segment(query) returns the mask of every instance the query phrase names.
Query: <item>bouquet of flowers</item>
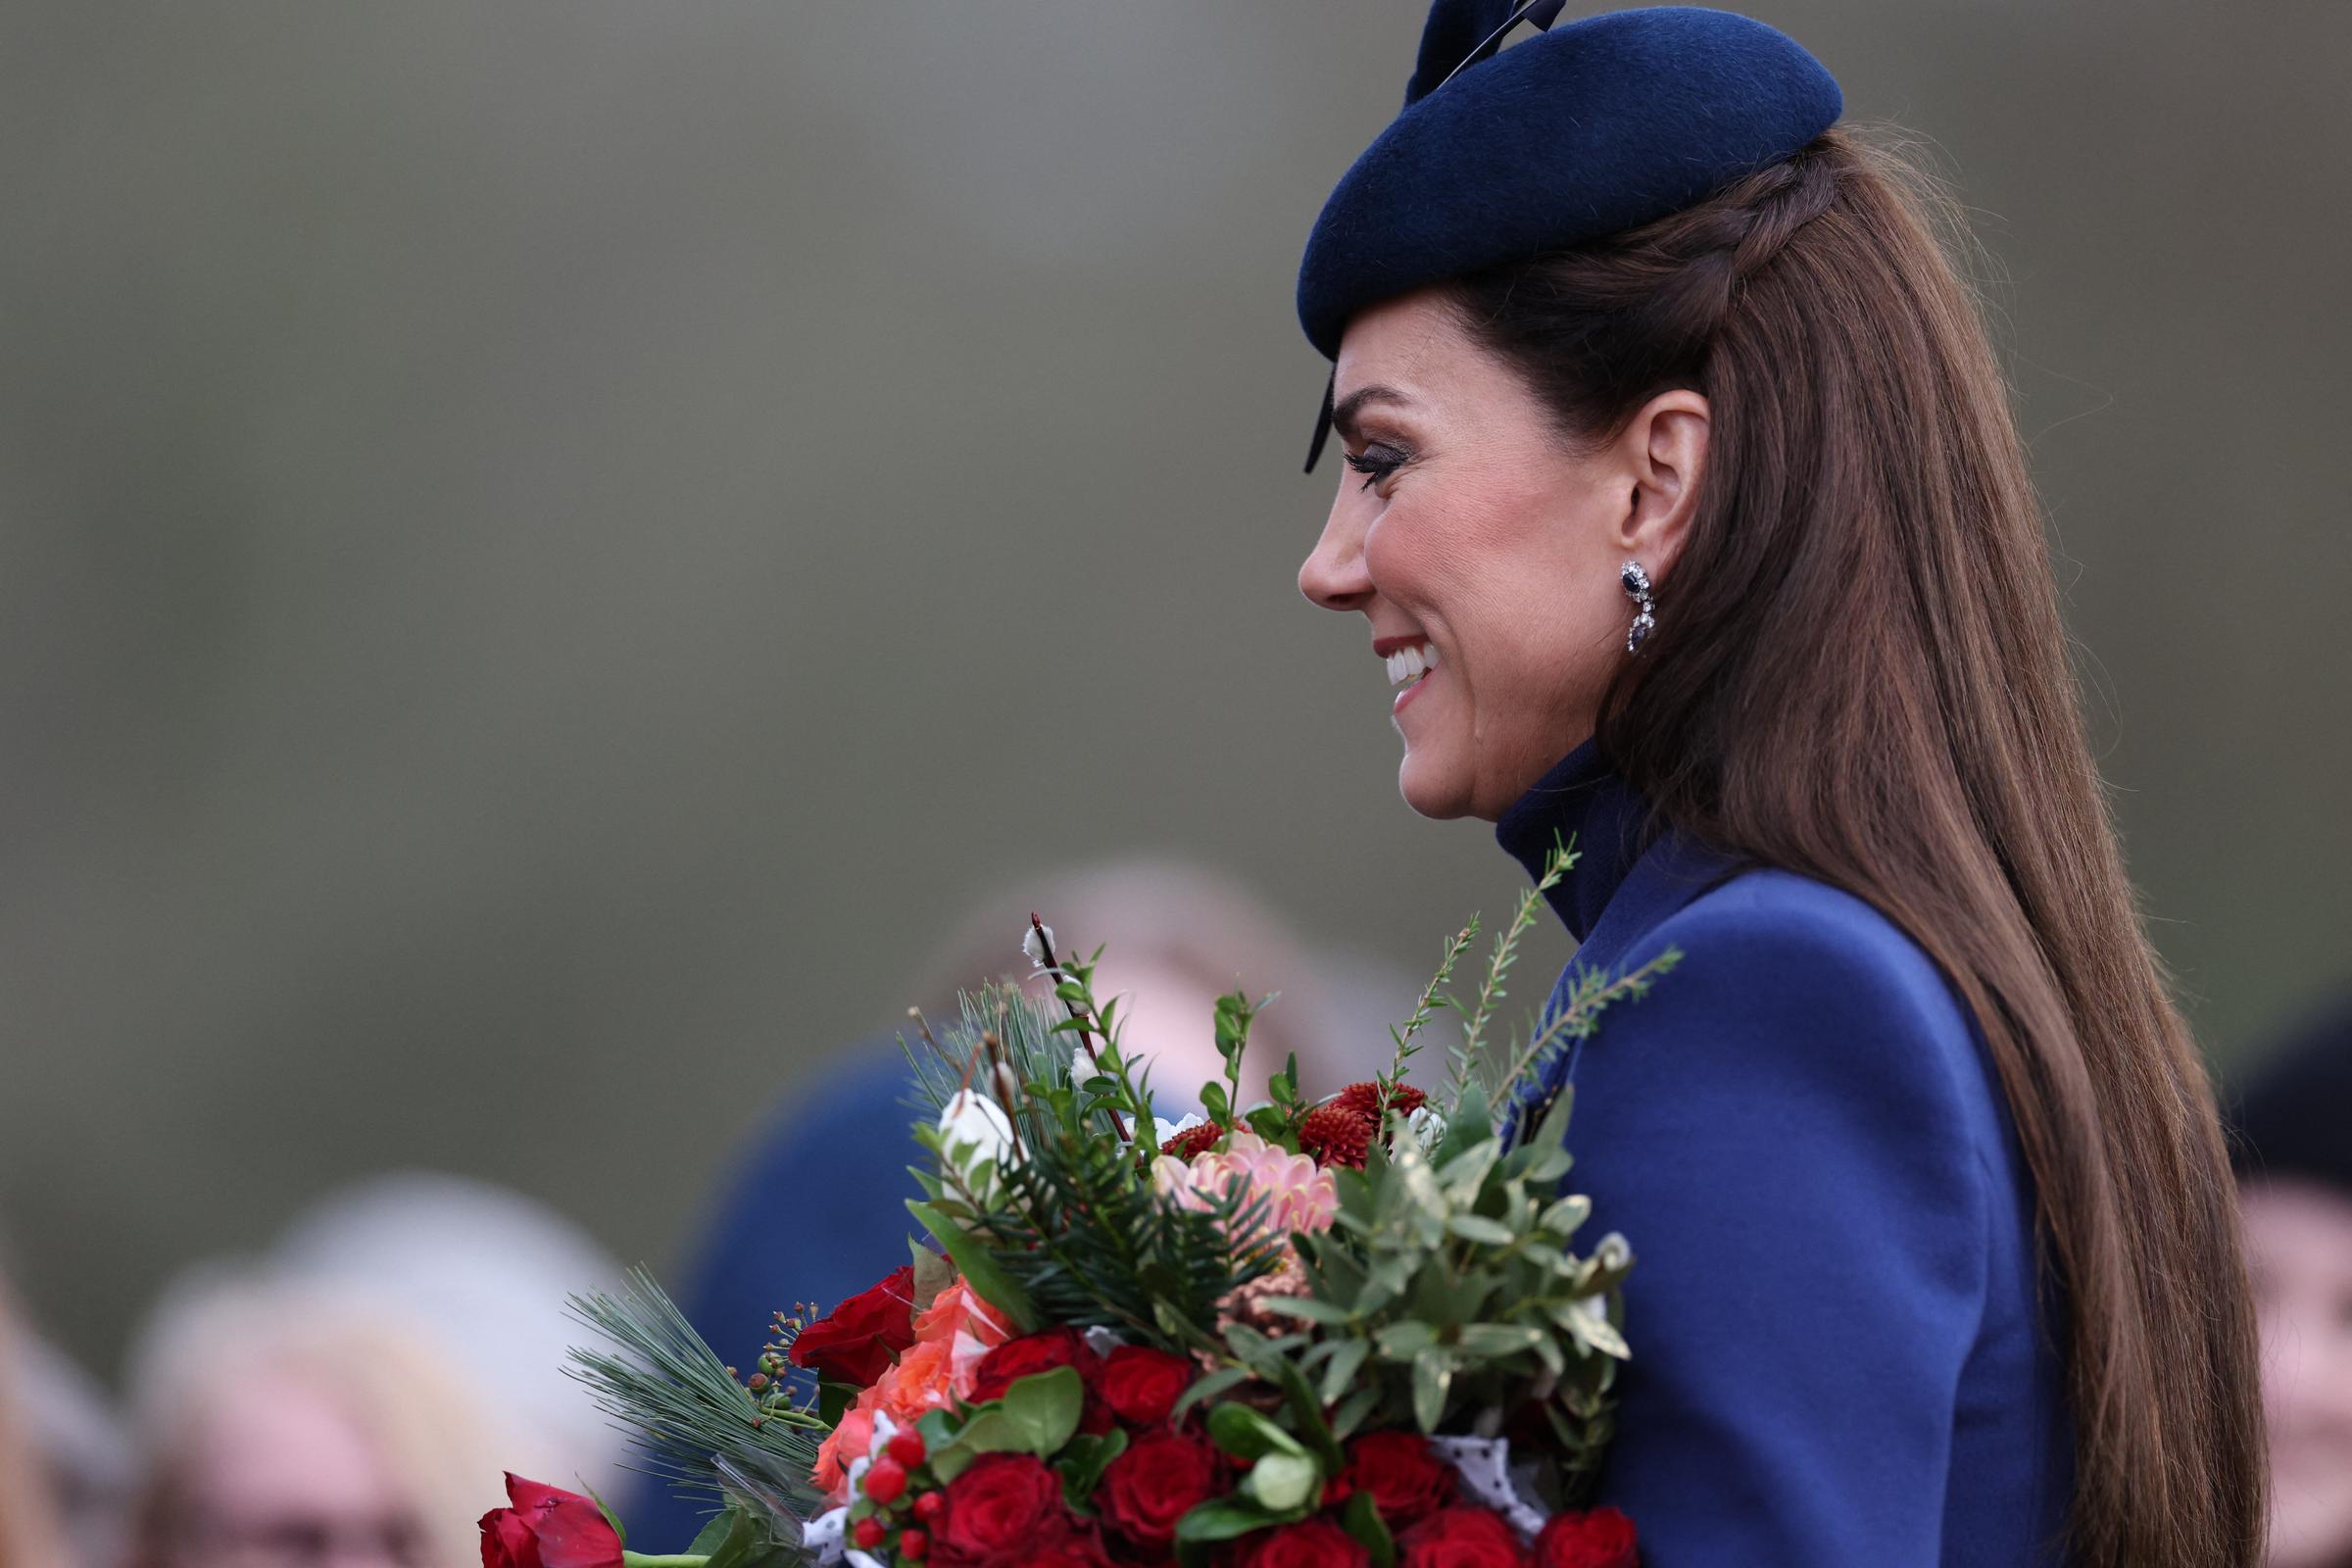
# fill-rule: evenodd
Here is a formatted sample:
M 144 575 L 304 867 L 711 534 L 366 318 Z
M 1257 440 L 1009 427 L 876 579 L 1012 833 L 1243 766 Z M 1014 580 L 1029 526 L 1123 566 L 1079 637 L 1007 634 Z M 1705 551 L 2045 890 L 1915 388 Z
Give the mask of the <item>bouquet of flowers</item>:
M 1637 1561 L 1634 1525 L 1616 1510 L 1584 1506 L 1611 1427 L 1613 1375 L 1628 1352 L 1618 1289 L 1635 1259 L 1620 1236 L 1575 1250 L 1590 1202 L 1561 1193 L 1569 1101 L 1544 1068 L 1615 1001 L 1640 996 L 1677 955 L 1623 975 L 1583 974 L 1529 1039 L 1497 1040 L 1491 1029 L 1519 940 L 1573 855 L 1563 848 L 1503 935 L 1474 994 L 1447 990 L 1477 923 L 1454 936 L 1384 1073 L 1318 1098 L 1302 1093 L 1293 1057 L 1257 1103 L 1242 1104 L 1242 1056 L 1259 1002 L 1224 997 L 1213 1021 L 1224 1076 L 1200 1088 L 1200 1111 L 1170 1123 L 1155 1114 L 1147 1066 L 1121 1053 L 1116 1001 L 1097 1001 L 1094 958 L 1065 961 L 1034 915 L 1023 946 L 1053 988 L 1050 1001 L 999 987 L 963 999 L 959 1025 L 909 1045 L 921 1119 L 913 1215 L 929 1236 L 892 1275 L 820 1316 L 809 1306 L 777 1313 L 771 1342 L 748 1376 L 722 1364 L 649 1279 L 574 1306 L 613 1347 L 575 1352 L 578 1372 L 674 1482 L 702 1489 L 724 1506 L 686 1555 L 627 1553 L 619 1522 L 593 1500 L 510 1477 L 513 1504 L 482 1521 L 489 1568 L 783 1568 L 787 1565 L 1092 1568 L 1171 1562 L 1189 1568 L 1626 1568 Z M 1440 1006 L 1461 1013 L 1441 1088 L 1429 1093 L 1405 1078 Z

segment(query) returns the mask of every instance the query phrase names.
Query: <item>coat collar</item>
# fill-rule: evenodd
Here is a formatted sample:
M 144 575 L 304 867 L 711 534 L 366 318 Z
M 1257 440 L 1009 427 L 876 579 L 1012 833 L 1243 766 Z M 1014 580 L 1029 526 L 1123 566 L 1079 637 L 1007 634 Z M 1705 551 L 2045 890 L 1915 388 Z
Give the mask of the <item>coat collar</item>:
M 1496 840 L 1537 880 L 1556 844 L 1569 844 L 1577 853 L 1576 864 L 1545 898 L 1578 943 L 1587 942 L 1616 893 L 1641 858 L 1650 836 L 1646 804 L 1601 760 L 1596 741 L 1588 740 L 1543 776 L 1496 823 Z
M 1578 853 L 1575 864 L 1545 899 L 1579 945 L 1580 962 L 1610 963 L 1642 933 L 1738 870 L 1740 862 L 1664 829 L 1654 818 L 1644 798 L 1611 769 L 1593 742 L 1589 739 L 1540 779 L 1496 823 L 1496 840 L 1538 880 L 1554 844 L 1569 843 Z

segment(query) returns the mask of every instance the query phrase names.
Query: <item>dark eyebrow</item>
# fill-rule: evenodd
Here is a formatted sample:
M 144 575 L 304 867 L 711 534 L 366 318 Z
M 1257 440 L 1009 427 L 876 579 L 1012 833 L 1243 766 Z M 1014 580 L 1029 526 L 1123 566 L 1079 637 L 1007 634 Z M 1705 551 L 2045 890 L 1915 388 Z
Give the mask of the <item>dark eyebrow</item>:
M 1356 435 L 1355 421 L 1359 413 L 1368 406 L 1375 404 L 1410 406 L 1412 400 L 1400 391 L 1384 385 L 1374 384 L 1355 389 L 1334 406 L 1331 424 L 1347 439 L 1353 440 Z

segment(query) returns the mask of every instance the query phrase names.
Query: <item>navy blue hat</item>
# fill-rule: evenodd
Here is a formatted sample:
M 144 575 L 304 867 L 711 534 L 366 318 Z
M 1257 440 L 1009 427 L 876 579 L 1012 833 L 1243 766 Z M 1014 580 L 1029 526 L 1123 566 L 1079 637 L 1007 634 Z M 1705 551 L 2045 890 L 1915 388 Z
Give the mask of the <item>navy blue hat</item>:
M 1426 285 L 1627 230 L 1687 208 L 1747 174 L 1791 157 L 1839 119 L 1843 99 L 1835 78 L 1800 45 L 1765 24 L 1729 13 L 1682 6 L 1623 11 L 1581 20 L 1497 53 L 1502 35 L 1523 20 L 1545 25 L 1557 16 L 1563 0 L 1435 0 L 1403 110 L 1343 176 L 1312 228 L 1298 282 L 1298 312 L 1308 340 L 1327 358 L 1336 359 L 1347 321 L 1367 307 Z

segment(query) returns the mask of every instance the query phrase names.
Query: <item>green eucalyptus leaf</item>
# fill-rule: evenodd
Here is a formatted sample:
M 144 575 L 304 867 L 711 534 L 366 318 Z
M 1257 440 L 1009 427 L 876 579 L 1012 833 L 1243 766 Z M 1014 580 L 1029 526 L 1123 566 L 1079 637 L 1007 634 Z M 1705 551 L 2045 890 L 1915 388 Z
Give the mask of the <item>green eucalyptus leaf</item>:
M 1325 1404 L 1337 1402 L 1360 1370 L 1371 1348 L 1369 1341 L 1361 1339 L 1348 1339 L 1335 1344 L 1322 1377 L 1321 1394 Z
M 1413 1358 L 1411 1380 L 1413 1412 L 1416 1423 L 1425 1434 L 1433 1433 L 1443 1418 L 1454 1369 L 1451 1359 L 1444 1349 L 1433 1348 L 1424 1350 Z
M 1447 1228 L 1452 1234 L 1465 1240 L 1492 1247 L 1509 1247 L 1517 1238 L 1512 1230 L 1498 1221 L 1467 1212 L 1455 1212 L 1447 1220 Z
M 1330 1424 L 1336 1440 L 1344 1442 L 1351 1436 L 1384 1399 L 1385 1392 L 1377 1382 L 1355 1390 L 1334 1412 Z
M 1489 1358 L 1497 1358 L 1533 1350 L 1548 1337 L 1530 1324 L 1471 1323 L 1461 1329 L 1455 1343 L 1465 1354 Z
M 1341 1516 L 1341 1525 L 1367 1550 L 1374 1568 L 1395 1568 L 1396 1557 L 1394 1538 L 1380 1517 L 1377 1506 L 1369 1493 L 1359 1491 L 1351 1494 Z
M 1173 1421 L 1194 1405 L 1225 1392 L 1253 1376 L 1250 1368 L 1241 1366 L 1223 1368 L 1200 1378 L 1188 1387 L 1171 1407 L 1169 1420 Z
M 1473 1201 L 1503 1152 L 1503 1146 L 1499 1138 L 1490 1135 L 1444 1161 L 1437 1169 L 1437 1181 L 1455 1201 L 1465 1203 Z
M 1257 1460 L 1244 1477 L 1239 1491 L 1272 1512 L 1287 1514 L 1301 1512 L 1309 1501 L 1319 1496 L 1323 1477 L 1313 1455 L 1272 1452 Z
M 1558 1200 L 1544 1210 L 1536 1224 L 1545 1232 L 1565 1238 L 1573 1235 L 1589 1219 L 1592 1209 L 1592 1201 L 1588 1195 L 1572 1194 Z
M 1082 1435 L 1072 1438 L 1054 1464 L 1060 1476 L 1066 1502 L 1074 1508 L 1084 1505 L 1096 1488 L 1106 1466 L 1127 1448 L 1129 1440 L 1126 1432 L 1116 1429 L 1105 1435 Z
M 1297 1439 L 1259 1412 L 1238 1402 L 1212 1406 L 1205 1423 L 1210 1441 L 1222 1450 L 1244 1460 L 1258 1461 L 1272 1453 L 1306 1458 L 1307 1451 Z
M 1393 1361 L 1409 1361 L 1436 1344 L 1436 1332 L 1430 1324 L 1416 1319 L 1406 1319 L 1381 1327 L 1373 1338 L 1382 1358 Z
M 1309 1297 L 1274 1297 L 1266 1299 L 1263 1304 L 1266 1310 L 1330 1327 L 1345 1327 L 1352 1321 L 1353 1314 L 1344 1307 Z
M 1226 1541 L 1274 1524 L 1286 1522 L 1285 1516 L 1268 1510 L 1249 1499 L 1238 1496 L 1212 1499 L 1197 1505 L 1180 1518 L 1174 1530 L 1178 1543 L 1206 1543 Z

